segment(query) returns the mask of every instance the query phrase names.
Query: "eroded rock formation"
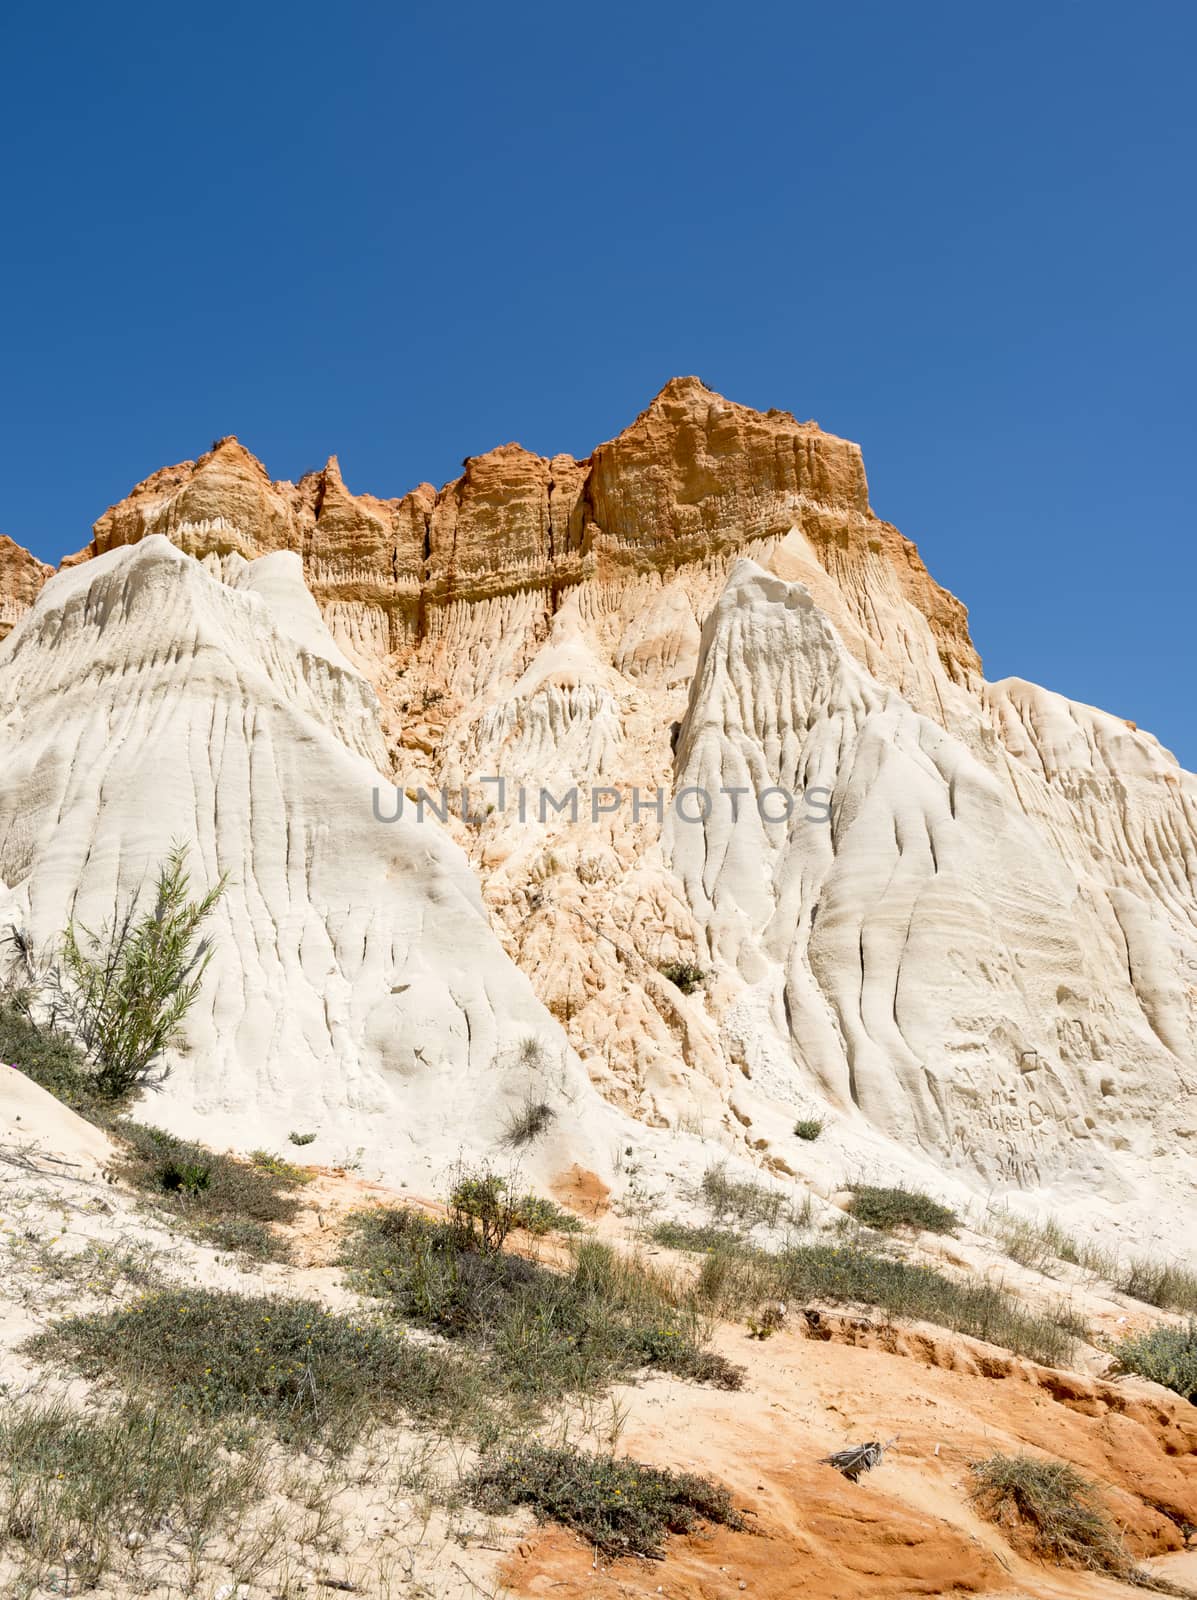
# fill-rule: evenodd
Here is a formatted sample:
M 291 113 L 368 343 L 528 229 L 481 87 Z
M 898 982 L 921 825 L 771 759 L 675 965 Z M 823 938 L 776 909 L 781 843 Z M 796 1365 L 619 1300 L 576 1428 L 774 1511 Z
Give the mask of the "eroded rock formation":
M 110 584 L 137 559 L 121 550 L 159 534 L 194 561 L 161 568 L 182 593 L 208 583 L 218 610 L 243 607 L 228 659 L 259 659 L 271 627 L 271 672 L 343 719 L 327 735 L 406 791 L 404 828 L 436 854 L 449 830 L 475 869 L 491 927 L 578 1052 L 603 1099 L 681 1147 L 716 1138 L 776 1174 L 797 1173 L 825 1191 L 854 1172 L 934 1172 L 968 1188 L 1046 1191 L 1083 1226 L 1095 1193 L 1124 1204 L 1161 1238 L 1190 1204 L 1197 1016 L 1197 784 L 1149 734 L 1025 682 L 985 683 L 961 604 L 932 580 L 913 545 L 871 511 L 859 448 L 785 414 L 732 405 L 690 377 L 670 383 L 626 431 L 581 462 L 505 446 L 469 461 L 455 482 L 388 500 L 349 493 L 335 460 L 296 483 L 276 483 L 236 439 L 152 476 L 100 519 L 70 581 L 86 585 L 96 556 Z M 71 762 L 20 726 L 26 688 L 17 665 L 48 632 L 53 584 L 0 655 L 13 803 L 49 769 L 66 785 Z M 362 882 L 310 893 L 311 915 L 349 917 L 362 894 L 384 920 L 395 876 L 369 814 L 345 850 Z M 362 1029 L 416 1028 L 363 1000 L 334 938 L 332 958 L 348 1007 L 320 1044 L 322 1071 L 358 1073 Z M 818 793 L 781 823 L 762 820 L 754 803 L 682 822 L 670 804 L 679 790 Z M 169 692 L 226 720 L 229 694 L 186 663 L 196 624 L 177 607 L 159 649 L 180 654 Z M 253 834 L 255 853 L 310 828 L 327 795 L 299 786 L 272 793 L 273 823 Z M 12 820 L 0 877 L 34 904 L 49 839 Z M 410 797 L 419 786 L 469 788 L 469 819 L 415 820 Z M 296 555 L 323 622 L 319 650 L 276 630 L 299 606 Z M 85 677 L 93 652 L 119 680 L 127 643 L 79 628 L 72 671 Z M 489 937 L 480 918 L 431 939 L 436 964 Z M 219 764 L 197 779 L 196 838 L 225 791 Z M 238 762 L 254 765 L 263 723 L 242 714 Z M 559 797 L 580 785 L 578 818 L 536 805 L 542 787 Z M 700 967 L 706 981 L 688 995 L 667 975 L 679 961 Z M 796 1114 L 828 1119 L 817 1145 L 791 1137 Z M 135 777 L 119 838 L 135 837 L 139 801 Z M 236 1029 L 207 1086 L 236 1070 Z M 301 961 L 305 1004 L 317 1005 L 322 979 Z M 254 912 L 229 937 L 258 951 Z M 290 599 L 266 591 L 285 571 Z M 419 869 L 398 874 L 419 898 Z

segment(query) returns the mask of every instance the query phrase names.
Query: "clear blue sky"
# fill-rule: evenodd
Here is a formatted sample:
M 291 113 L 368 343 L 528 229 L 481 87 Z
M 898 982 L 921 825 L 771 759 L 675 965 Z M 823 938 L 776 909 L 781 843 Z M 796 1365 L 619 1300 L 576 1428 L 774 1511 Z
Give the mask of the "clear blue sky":
M 1136 719 L 1197 767 L 1192 681 L 1197 554 L 1190 475 L 1194 435 L 1194 90 L 1197 8 L 1188 3 L 880 4 L 446 4 L 58 5 L 15 2 L 4 11 L 0 283 L 0 528 L 50 560 L 85 542 L 92 519 L 143 475 L 235 431 L 276 476 L 294 477 L 337 451 L 350 486 L 388 495 L 455 475 L 463 456 L 513 438 L 538 451 L 583 453 L 624 426 L 671 374 L 694 373 L 735 400 L 791 410 L 863 443 L 875 507 L 917 541 L 934 574 L 967 602 L 989 676 L 1019 674 Z

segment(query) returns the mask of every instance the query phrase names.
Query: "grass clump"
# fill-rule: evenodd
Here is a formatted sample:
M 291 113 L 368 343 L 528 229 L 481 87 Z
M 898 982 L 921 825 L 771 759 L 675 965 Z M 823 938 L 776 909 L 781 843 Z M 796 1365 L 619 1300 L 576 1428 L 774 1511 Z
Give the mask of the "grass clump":
M 713 1215 L 719 1219 L 731 1217 L 744 1228 L 757 1224 L 774 1227 L 782 1220 L 786 1197 L 779 1191 L 749 1180 L 738 1180 L 731 1178 L 724 1163 L 716 1163 L 706 1170 L 700 1186 L 701 1195 Z
M 55 1324 L 26 1348 L 38 1358 L 62 1360 L 92 1378 L 111 1381 L 127 1391 L 167 1404 L 196 1423 L 222 1424 L 227 1442 L 239 1449 L 260 1423 L 286 1442 L 307 1445 L 320 1441 L 344 1449 L 379 1424 L 405 1416 L 458 1428 L 480 1409 L 476 1383 L 450 1353 L 423 1346 L 373 1319 L 331 1313 L 314 1301 L 210 1290 L 162 1291 L 147 1294 L 115 1311 L 75 1317 Z
M 69 1037 L 33 1020 L 27 1009 L 29 997 L 23 990 L 13 990 L 0 999 L 0 1061 L 14 1066 L 86 1120 L 107 1127 L 119 1106 L 99 1091 L 95 1076 L 82 1051 Z
M 822 1119 L 814 1118 L 804 1118 L 797 1121 L 794 1127 L 794 1134 L 799 1138 L 805 1141 L 812 1142 L 818 1139 L 824 1130 L 824 1123 Z
M 972 1499 L 986 1517 L 1011 1531 L 1033 1554 L 1065 1566 L 1131 1579 L 1137 1572 L 1098 1497 L 1096 1487 L 1068 1463 L 1029 1456 L 996 1454 L 969 1467 L 973 1477 Z
M 591 1239 L 573 1244 L 570 1268 L 561 1272 L 515 1255 L 479 1248 L 477 1236 L 405 1208 L 378 1208 L 354 1217 L 348 1255 L 357 1288 L 382 1298 L 401 1316 L 472 1347 L 489 1382 L 528 1410 L 571 1393 L 592 1392 L 646 1367 L 731 1389 L 741 1386 L 742 1371 L 704 1347 L 695 1313 L 678 1305 L 671 1285 L 644 1264 L 623 1257 Z
M 518 1198 L 516 1227 L 541 1238 L 551 1233 L 577 1234 L 586 1230 L 581 1218 L 565 1210 L 552 1200 L 527 1193 Z
M 934 1270 L 853 1246 L 805 1244 L 770 1253 L 747 1245 L 710 1251 L 703 1259 L 696 1288 L 700 1303 L 729 1316 L 770 1299 L 794 1304 L 815 1301 L 875 1307 L 891 1316 L 920 1320 L 978 1338 L 1047 1365 L 1061 1365 L 1069 1359 L 1075 1346 L 1075 1325 L 1059 1317 L 1028 1312 L 1000 1287 L 979 1278 L 952 1279 Z
M 0 1411 L 0 1522 L 8 1550 L 22 1564 L 22 1581 L 33 1582 L 65 1567 L 80 1592 L 97 1586 L 112 1566 L 124 1567 L 137 1547 L 156 1536 L 167 1518 L 182 1531 L 192 1551 L 199 1550 L 210 1536 L 228 1527 L 262 1489 L 262 1465 L 256 1451 L 231 1459 L 195 1437 L 187 1419 L 172 1411 L 132 1401 L 111 1412 L 79 1412 L 58 1401 L 13 1403 Z
M 713 1522 L 738 1530 L 745 1526 L 726 1489 L 706 1478 L 649 1467 L 634 1460 L 530 1443 L 486 1457 L 462 1485 L 468 1498 L 483 1510 L 498 1514 L 526 1504 L 540 1521 L 554 1521 L 583 1536 L 605 1558 L 633 1555 L 660 1558 L 667 1534 L 690 1531 L 701 1522 Z
M 1132 1336 L 1122 1341 L 1115 1347 L 1114 1354 L 1123 1370 L 1135 1373 L 1171 1389 L 1192 1403 L 1197 1405 L 1197 1321 L 1190 1321 L 1185 1327 L 1161 1326 L 1140 1335 Z
M 949 1233 L 960 1223 L 957 1213 L 923 1193 L 901 1187 L 877 1187 L 861 1184 L 852 1184 L 850 1210 L 853 1217 L 865 1226 L 885 1231 L 904 1226 L 939 1233 Z
M 1079 1265 L 1082 1261 L 1081 1249 L 1076 1240 L 1053 1219 L 1036 1222 L 1008 1214 L 999 1218 L 997 1235 L 1007 1255 L 1019 1264 L 1037 1272 L 1045 1273 L 1058 1261 Z
M 735 1250 L 745 1243 L 741 1235 L 733 1231 L 714 1225 L 689 1225 L 675 1221 L 667 1220 L 656 1225 L 649 1235 L 654 1242 L 667 1248 L 697 1253 L 714 1250 Z
M 1119 1272 L 1115 1286 L 1122 1292 L 1145 1303 L 1164 1309 L 1184 1313 L 1197 1313 L 1197 1273 L 1176 1265 L 1148 1259 L 1136 1259 Z
M 690 995 L 703 984 L 707 976 L 706 972 L 696 964 L 685 961 L 663 963 L 658 969 L 663 977 L 686 995 Z
M 300 1204 L 294 1192 L 306 1179 L 306 1173 L 272 1156 L 261 1162 L 262 1152 L 247 1160 L 208 1149 L 149 1125 L 122 1121 L 113 1129 L 124 1140 L 125 1152 L 117 1170 L 121 1176 L 149 1195 L 195 1237 L 218 1248 L 243 1252 L 259 1259 L 286 1260 L 287 1244 L 268 1224 L 292 1221 Z
M 311 1182 L 314 1175 L 312 1171 L 288 1161 L 284 1158 L 266 1150 L 258 1149 L 250 1152 L 249 1160 L 252 1165 L 262 1171 L 284 1180 L 289 1184 L 299 1186 Z
M 556 1112 L 548 1102 L 530 1097 L 508 1118 L 502 1133 L 502 1142 L 509 1148 L 522 1148 L 533 1143 L 546 1133 L 556 1118 Z

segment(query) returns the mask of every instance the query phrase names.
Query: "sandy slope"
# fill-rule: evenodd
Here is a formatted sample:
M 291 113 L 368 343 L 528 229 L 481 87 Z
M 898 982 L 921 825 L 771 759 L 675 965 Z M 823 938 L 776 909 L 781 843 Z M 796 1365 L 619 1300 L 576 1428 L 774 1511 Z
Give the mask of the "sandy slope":
M 731 1324 L 716 1330 L 716 1346 L 748 1371 L 745 1390 L 728 1394 L 658 1377 L 614 1391 L 610 1406 L 590 1409 L 592 1434 L 647 1462 L 708 1472 L 726 1482 L 750 1516 L 747 1534 L 708 1530 L 670 1542 L 663 1564 L 626 1561 L 600 1571 L 577 1538 L 514 1518 L 499 1526 L 423 1508 L 412 1491 L 397 1487 L 398 1462 L 416 1441 L 398 1434 L 386 1437 L 336 1495 L 335 1531 L 306 1532 L 301 1508 L 280 1496 L 270 1506 L 289 1519 L 290 1532 L 277 1565 L 248 1589 L 252 1600 L 278 1595 L 284 1566 L 301 1594 L 317 1593 L 319 1575 L 350 1583 L 370 1600 L 491 1594 L 604 1596 L 665 1595 L 680 1600 L 729 1600 L 742 1593 L 823 1600 L 964 1594 L 1090 1600 L 1132 1592 L 1108 1581 L 1050 1570 L 1023 1559 L 1000 1530 L 980 1520 L 968 1504 L 966 1463 L 993 1450 L 1031 1449 L 1072 1461 L 1103 1485 L 1110 1507 L 1137 1556 L 1156 1556 L 1179 1582 L 1192 1558 L 1181 1553 L 1187 1526 L 1197 1523 L 1197 1409 L 1141 1379 L 1105 1380 L 1095 1351 L 1086 1372 L 1059 1373 L 944 1331 L 817 1307 L 789 1307 L 786 1329 L 762 1344 Z M 14 1347 L 56 1315 L 129 1293 L 126 1266 L 132 1260 L 176 1282 L 273 1289 L 315 1296 L 333 1307 L 356 1305 L 331 1261 L 344 1213 L 359 1205 L 413 1199 L 344 1171 L 320 1170 L 293 1229 L 298 1265 L 251 1268 L 202 1248 L 146 1214 L 131 1194 L 104 1178 L 104 1138 L 8 1068 L 0 1086 L 0 1376 L 7 1398 L 48 1391 L 46 1381 Z M 896 1439 L 880 1468 L 854 1487 L 818 1460 L 827 1452 L 867 1438 Z M 578 1172 L 566 1178 L 607 1237 L 630 1237 L 591 1179 Z M 181 1593 L 182 1559 L 166 1541 L 157 1556 L 156 1600 Z M 221 1548 L 213 1550 L 196 1593 L 210 1600 L 229 1579 Z M 1075 1284 L 1078 1307 L 1108 1315 L 1117 1308 L 1107 1288 Z M 985 1266 L 985 1244 L 971 1235 L 960 1248 Z M 87 1259 L 83 1275 L 54 1266 L 70 1256 Z M 86 1404 L 87 1387 L 74 1380 L 65 1390 Z M 108 1600 L 134 1592 L 117 1586 L 100 1592 Z M 1147 1307 L 1122 1312 L 1147 1322 Z

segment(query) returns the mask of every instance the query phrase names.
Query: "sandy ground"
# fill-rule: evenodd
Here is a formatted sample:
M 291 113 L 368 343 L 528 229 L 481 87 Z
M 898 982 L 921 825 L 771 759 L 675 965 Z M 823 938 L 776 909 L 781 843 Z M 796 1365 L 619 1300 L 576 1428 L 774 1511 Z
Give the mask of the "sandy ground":
M 1070 1374 L 1053 1371 L 941 1330 L 820 1308 L 790 1308 L 784 1329 L 763 1343 L 730 1324 L 715 1331 L 716 1347 L 748 1370 L 743 1392 L 721 1392 L 660 1378 L 620 1387 L 609 1398 L 609 1426 L 622 1451 L 655 1464 L 704 1471 L 724 1481 L 747 1516 L 748 1532 L 708 1530 L 670 1541 L 665 1561 L 627 1560 L 603 1569 L 580 1539 L 517 1516 L 496 1524 L 471 1513 L 452 1516 L 428 1504 L 419 1490 L 420 1439 L 391 1432 L 352 1459 L 317 1510 L 294 1483 L 280 1487 L 241 1532 L 239 1546 L 214 1545 L 196 1569 L 167 1537 L 140 1561 L 140 1575 L 91 1591 L 101 1600 L 142 1593 L 156 1600 L 296 1600 L 341 1592 L 382 1600 L 424 1596 L 669 1596 L 691 1600 L 729 1600 L 742 1594 L 823 1600 L 971 1594 L 1050 1600 L 1131 1594 L 1126 1586 L 1029 1562 L 969 1505 L 967 1463 L 996 1450 L 1036 1450 L 1073 1462 L 1099 1482 L 1133 1552 L 1175 1583 L 1197 1585 L 1197 1553 L 1184 1547 L 1197 1522 L 1197 1409 L 1141 1379 L 1106 1380 L 1107 1357 L 1092 1348 Z M 61 1390 L 87 1405 L 87 1385 L 45 1377 L 16 1346 L 62 1312 L 111 1303 L 145 1270 L 173 1281 L 310 1294 L 333 1308 L 358 1304 L 334 1264 L 343 1216 L 362 1205 L 415 1199 L 341 1170 L 317 1170 L 292 1230 L 295 1264 L 252 1267 L 187 1240 L 106 1175 L 107 1142 L 48 1097 L 21 1091 L 0 1131 L 0 1402 Z M 998 1272 L 1031 1301 L 1078 1304 L 1097 1325 L 1114 1333 L 1157 1316 L 1075 1273 L 1050 1279 L 997 1259 L 971 1236 L 962 1243 L 923 1242 L 930 1259 Z M 556 1191 L 611 1238 L 628 1233 L 596 1179 L 577 1168 L 562 1175 Z M 880 1466 L 854 1486 L 819 1458 L 866 1439 L 893 1441 Z M 14 1568 L 0 1555 L 0 1585 L 12 1585 Z M 59 1582 L 34 1591 L 38 1597 L 71 1593 Z

